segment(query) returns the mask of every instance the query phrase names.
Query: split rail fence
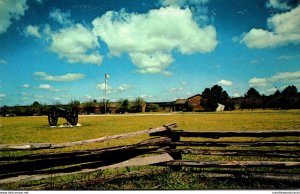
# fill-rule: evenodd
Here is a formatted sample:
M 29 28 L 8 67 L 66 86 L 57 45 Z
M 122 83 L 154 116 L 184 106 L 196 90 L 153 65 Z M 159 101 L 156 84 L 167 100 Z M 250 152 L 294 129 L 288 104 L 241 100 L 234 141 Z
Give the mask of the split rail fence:
M 119 135 L 108 136 L 95 139 L 55 144 L 47 143 L 39 143 L 20 145 L 0 145 L 0 149 L 1 153 L 22 150 L 57 149 L 106 141 L 133 137 L 138 135 L 149 134 L 150 138 L 141 142 L 136 144 L 93 150 L 81 150 L 65 152 L 57 152 L 38 154 L 30 154 L 22 156 L 10 156 L 6 153 L 5 156 L 0 156 L 0 184 L 21 181 L 38 180 L 51 177 L 95 172 L 107 169 L 149 165 L 158 166 L 165 166 L 175 170 L 180 170 L 184 168 L 188 168 L 194 172 L 205 173 L 204 176 L 214 177 L 265 178 L 286 180 L 300 182 L 300 130 L 252 131 L 209 131 L 195 130 L 191 131 L 175 130 L 177 124 L 174 123 L 151 129 Z

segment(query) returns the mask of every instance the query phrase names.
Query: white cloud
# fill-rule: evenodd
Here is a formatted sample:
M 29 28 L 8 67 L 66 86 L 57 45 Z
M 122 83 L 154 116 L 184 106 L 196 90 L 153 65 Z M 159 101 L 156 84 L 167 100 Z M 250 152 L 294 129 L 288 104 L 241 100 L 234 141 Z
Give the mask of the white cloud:
M 40 84 L 37 88 L 39 89 L 51 91 L 58 92 L 59 90 L 48 84 Z
M 131 88 L 132 87 L 126 84 L 123 84 L 119 86 L 119 88 L 118 86 L 116 90 L 119 91 L 125 91 Z
M 30 99 L 27 97 L 21 97 L 20 100 L 22 101 L 26 101 Z
M 90 95 L 87 94 L 83 97 L 85 97 L 85 99 L 90 100 L 94 98 Z
M 152 95 L 148 95 L 144 94 L 139 97 L 143 98 L 145 100 L 149 99 L 147 100 L 152 99 L 155 97 Z
M 274 75 L 268 78 L 259 78 L 255 77 L 250 79 L 249 82 L 248 81 L 250 87 L 264 87 L 273 85 L 277 83 L 295 84 L 296 85 L 300 83 L 300 71 L 295 71 L 297 72 L 281 72 Z
M 248 82 L 250 87 L 262 87 L 267 86 L 268 80 L 265 78 L 260 78 L 255 77 L 251 78 Z
M 26 92 L 21 92 L 21 95 L 24 97 L 29 97 L 33 95 Z
M 138 68 L 138 72 L 143 73 L 159 73 L 170 74 L 165 70 L 174 60 L 171 53 L 175 50 L 183 54 L 202 53 L 212 52 L 215 48 L 217 44 L 216 33 L 214 26 L 210 25 L 200 28 L 197 23 L 193 20 L 192 13 L 189 8 L 183 9 L 172 7 L 168 7 L 149 11 L 148 13 L 144 14 L 126 13 L 125 11 L 117 12 L 110 11 L 98 18 L 94 19 L 92 23 L 94 27 L 93 32 L 101 38 L 108 46 L 112 56 L 119 56 L 123 53 L 128 53 L 131 60 Z
M 278 59 L 283 60 L 289 60 L 294 59 L 300 57 L 300 53 L 299 55 L 282 55 L 279 57 L 278 58 Z
M 240 37 L 236 36 L 235 35 L 232 39 L 232 42 L 238 42 L 240 39 Z
M 177 6 L 181 7 L 185 5 L 186 4 L 186 0 L 162 0 L 160 1 L 163 6 Z
M 201 25 L 205 25 L 207 24 L 209 20 L 208 13 L 208 8 L 206 4 L 210 1 L 208 0 L 160 0 L 161 5 L 163 6 L 167 6 L 183 8 L 189 8 L 191 11 L 193 15 L 193 19 L 199 24 Z
M 84 78 L 86 76 L 83 74 L 69 73 L 65 75 L 58 76 L 48 75 L 47 73 L 43 72 L 36 72 L 33 74 L 35 78 L 42 80 L 52 81 L 65 82 L 79 80 Z
M 126 91 L 132 88 L 132 86 L 130 86 L 127 84 L 122 84 L 119 86 L 115 88 L 111 87 L 108 83 L 106 86 L 106 90 L 108 94 L 113 93 L 117 93 L 121 92 Z M 105 91 L 105 83 L 99 83 L 101 84 L 97 84 L 96 87 L 96 88 L 100 90 Z
M 26 83 L 21 86 L 24 88 L 29 88 L 30 86 L 30 85 Z
M 300 71 L 295 71 L 297 72 L 286 72 L 278 73 L 273 76 L 269 79 L 272 82 L 280 81 L 283 82 L 299 82 L 300 80 Z
M 6 97 L 6 94 L 2 93 L 0 93 L 0 98 Z
M 3 33 L 5 33 L 9 27 L 12 23 L 12 20 L 19 20 L 21 15 L 22 17 L 28 8 L 27 3 L 26 5 L 26 0 L 4 0 L 6 1 L 1 1 L 0 8 L 0 34 Z
M 7 61 L 3 59 L 0 59 L 0 64 L 7 64 Z
M 235 97 L 239 97 L 242 96 L 238 93 L 235 93 L 231 96 Z
M 111 85 L 110 87 L 107 83 L 106 85 L 106 89 L 105 87 L 105 83 L 99 83 L 101 84 L 97 84 L 96 87 L 98 89 L 105 91 L 105 89 L 108 91 L 112 90 L 111 89 Z
M 208 3 L 208 0 L 160 0 L 161 5 L 166 6 L 176 6 L 181 7 L 191 4 L 204 4 Z
M 181 85 L 187 85 L 187 82 L 185 81 L 180 82 Z
M 36 26 L 30 25 L 26 27 L 25 31 L 25 35 L 28 36 L 33 36 L 39 38 L 41 38 L 42 37 L 40 33 L 39 32 L 39 26 Z
M 244 35 L 241 42 L 245 43 L 249 48 L 259 48 L 276 47 L 284 45 L 291 43 L 295 44 L 300 43 L 300 4 L 299 6 L 287 12 L 275 15 L 269 18 L 268 19 L 268 26 L 270 29 L 270 31 L 267 30 L 254 28 Z
M 275 87 L 273 87 L 268 89 L 265 91 L 273 93 L 277 91 L 278 89 Z
M 217 84 L 225 86 L 231 86 L 232 85 L 232 81 L 228 80 L 221 80 L 217 82 Z
M 58 22 L 59 24 L 66 25 L 72 24 L 72 22 L 70 18 L 71 14 L 70 15 L 70 11 L 66 12 L 63 12 L 59 9 L 55 9 L 55 8 L 49 13 L 49 17 Z
M 44 96 L 40 95 L 36 95 L 33 97 L 40 99 L 46 98 Z
M 268 8 L 273 8 L 283 10 L 288 10 L 292 8 L 292 7 L 288 5 L 287 1 L 283 0 L 269 0 L 266 5 L 267 5 Z
M 43 89 L 47 89 L 48 90 L 53 88 L 51 85 L 47 84 L 42 84 L 38 86 L 38 88 Z
M 102 57 L 97 50 L 100 46 L 98 42 L 97 38 L 91 31 L 80 24 L 77 24 L 70 27 L 59 30 L 59 32 L 53 32 L 48 29 L 48 32 L 51 37 L 52 41 L 50 46 L 50 50 L 58 54 L 60 58 L 66 58 L 69 63 L 87 63 L 100 65 L 102 62 Z
M 43 30 L 43 33 L 47 36 L 45 37 L 47 41 L 48 39 L 49 41 L 49 36 L 50 38 L 52 33 L 53 33 L 49 24 L 46 24 Z
M 153 54 L 149 54 L 134 52 L 136 53 L 130 53 L 129 56 L 131 57 L 133 64 L 135 64 L 138 68 L 139 69 L 138 72 L 141 73 L 159 73 L 163 72 L 166 73 L 168 72 L 163 70 L 168 67 L 174 60 L 171 55 L 172 54 L 167 54 L 159 52 Z

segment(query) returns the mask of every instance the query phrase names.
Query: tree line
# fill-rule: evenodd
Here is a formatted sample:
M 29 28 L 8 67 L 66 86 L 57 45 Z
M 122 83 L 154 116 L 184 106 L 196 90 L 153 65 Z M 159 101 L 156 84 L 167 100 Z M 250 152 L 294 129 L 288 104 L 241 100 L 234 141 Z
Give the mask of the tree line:
M 281 91 L 278 90 L 269 96 L 259 93 L 256 89 L 252 87 L 241 97 L 234 98 L 229 96 L 227 92 L 219 85 L 215 85 L 210 88 L 205 88 L 201 94 L 202 96 L 201 105 L 204 109 L 204 111 L 215 111 L 219 103 L 225 105 L 225 110 L 246 109 L 252 110 L 255 109 L 300 109 L 300 94 L 296 86 L 292 85 L 287 87 Z M 151 103 L 146 105 L 146 101 L 142 98 L 139 97 L 133 100 L 121 99 L 117 102 L 112 102 L 106 101 L 107 111 L 109 114 L 114 104 L 115 112 L 118 113 L 123 113 L 127 112 L 131 113 L 144 111 L 149 112 L 154 112 L 159 111 L 159 105 Z M 3 106 L 0 109 L 0 116 L 21 116 L 44 115 L 48 114 L 52 105 L 42 104 L 36 101 L 28 106 L 11 106 L 13 107 Z M 81 108 L 82 113 L 90 114 L 91 113 L 104 113 L 104 101 L 91 100 L 83 103 L 77 100 L 73 100 L 67 104 L 54 104 L 54 105 L 65 109 L 74 107 Z M 97 106 L 98 108 L 98 112 L 96 112 Z
M 106 102 L 106 111 L 105 110 L 105 101 L 97 101 L 96 99 L 87 101 L 82 103 L 77 100 L 73 100 L 67 104 L 63 104 L 57 103 L 53 105 L 41 104 L 36 101 L 32 104 L 27 106 L 2 106 L 0 109 L 0 116 L 33 116 L 48 115 L 52 106 L 59 107 L 65 109 L 70 109 L 74 107 L 78 109 L 81 114 L 90 114 L 95 113 L 102 114 L 106 112 L 111 112 L 111 109 L 114 108 L 114 112 L 119 113 L 123 113 L 128 112 L 133 113 L 138 112 L 142 112 L 142 108 L 146 106 L 146 102 L 143 98 L 139 97 L 132 100 L 125 99 L 121 99 L 117 102 L 110 102 L 108 99 Z
M 202 99 L 201 104 L 204 108 L 205 111 L 212 111 L 216 110 L 218 103 L 225 105 L 225 110 L 246 109 L 252 110 L 255 109 L 300 109 L 300 94 L 298 91 L 296 86 L 292 85 L 287 87 L 281 91 L 277 90 L 272 94 L 268 96 L 259 93 L 256 89 L 252 87 L 241 97 L 234 98 L 230 98 L 227 92 L 223 90 L 222 86 L 215 85 L 210 88 L 205 88 L 202 94 Z
M 241 99 L 240 106 L 241 109 L 255 109 L 259 108 L 264 109 L 268 108 L 277 109 L 299 109 L 300 107 L 300 94 L 298 91 L 296 86 L 292 85 L 287 87 L 281 91 L 277 90 L 271 95 L 268 96 L 259 94 L 259 92 L 253 88 L 250 88 L 245 95 L 244 98 Z

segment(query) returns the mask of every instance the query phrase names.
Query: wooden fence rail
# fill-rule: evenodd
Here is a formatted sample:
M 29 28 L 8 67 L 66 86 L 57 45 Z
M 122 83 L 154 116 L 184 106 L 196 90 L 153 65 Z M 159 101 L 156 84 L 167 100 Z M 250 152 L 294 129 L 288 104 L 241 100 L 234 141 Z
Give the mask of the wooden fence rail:
M 293 136 L 300 136 L 300 130 L 279 130 L 275 131 L 216 131 L 218 132 L 212 131 L 200 131 L 202 132 L 196 131 L 172 131 L 172 135 L 174 136 L 187 137 L 196 137 L 213 138 L 232 137 L 274 137 Z
M 72 142 L 62 143 L 55 143 L 57 144 L 51 143 L 42 143 L 22 144 L 6 144 L 0 145 L 0 151 L 24 150 L 28 150 L 47 149 L 52 149 L 68 147 L 83 145 L 87 144 L 96 143 L 102 142 L 110 140 L 124 139 L 136 136 L 145 134 L 149 134 L 159 132 L 163 132 L 171 129 L 177 127 L 177 123 L 172 123 L 159 127 L 155 128 L 151 128 L 147 130 L 140 131 L 123 134 L 118 135 L 106 136 L 94 139 L 85 140 Z
M 290 180 L 296 181 L 300 184 L 300 151 L 299 147 L 300 143 L 300 130 L 254 131 L 194 131 L 174 130 L 170 131 L 163 131 L 150 134 L 152 136 L 165 136 L 171 138 L 169 154 L 173 156 L 174 160 L 160 163 L 155 165 L 167 166 L 180 171 L 183 167 L 194 168 L 201 168 L 199 172 L 212 173 L 217 177 L 223 177 L 224 174 L 230 174 L 234 176 L 247 173 L 261 174 L 261 177 L 272 177 L 278 180 L 287 180 L 286 177 L 290 177 Z M 232 171 L 231 169 L 239 169 L 239 170 Z M 219 169 L 230 169 L 222 171 Z M 210 139 L 208 141 L 204 139 Z
M 163 126 L 151 129 L 118 135 L 102 137 L 94 139 L 63 143 L 54 144 L 50 143 L 45 143 L 17 145 L 0 145 L 0 151 L 5 152 L 20 150 L 53 149 L 87 144 L 112 140 L 128 138 L 144 134 L 149 134 L 150 138 L 139 143 L 103 149 L 89 150 L 81 150 L 59 153 L 31 154 L 23 156 L 14 156 L 0 157 L 0 184 L 25 180 L 37 180 L 51 177 L 94 172 L 110 168 L 120 168 L 130 166 L 148 165 L 163 166 L 168 166 L 175 170 L 179 170 L 183 168 L 202 169 L 198 172 L 213 173 L 221 177 L 225 174 L 232 172 L 233 177 L 246 171 L 250 171 L 256 174 L 269 175 L 265 177 L 278 177 L 282 175 L 282 179 L 286 180 L 285 176 L 293 176 L 293 180 L 299 181 L 300 186 L 300 130 L 260 131 L 212 131 L 194 131 L 174 130 L 177 126 L 176 122 Z M 220 169 L 236 169 L 229 171 Z
M 138 164 L 143 165 L 148 165 L 171 160 L 172 158 L 160 149 L 171 143 L 171 139 L 167 137 L 158 137 L 148 139 L 136 144 L 115 147 L 103 149 L 91 150 L 83 150 L 59 153 L 34 154 L 22 156 L 16 156 L 0 157 L 0 183 L 7 183 L 25 180 L 37 180 L 52 177 L 94 172 L 109 168 L 116 168 L 130 166 L 134 166 Z M 156 132 L 170 131 L 178 125 L 175 123 L 171 123 L 163 126 L 146 130 L 123 134 L 103 137 L 94 139 L 56 144 L 46 143 L 38 143 L 18 145 L 0 145 L 0 151 L 6 152 L 22 150 L 53 149 L 75 146 L 111 140 L 130 138 L 139 135 L 148 134 Z M 155 156 L 150 156 L 141 158 L 139 157 L 151 153 L 158 154 Z

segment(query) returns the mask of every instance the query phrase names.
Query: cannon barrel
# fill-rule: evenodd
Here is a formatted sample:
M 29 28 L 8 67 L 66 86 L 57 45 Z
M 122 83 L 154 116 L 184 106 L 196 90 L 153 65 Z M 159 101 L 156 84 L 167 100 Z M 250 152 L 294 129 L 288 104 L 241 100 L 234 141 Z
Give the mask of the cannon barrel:
M 48 121 L 50 126 L 56 126 L 57 124 L 58 118 L 61 117 L 66 119 L 68 123 L 69 123 L 74 126 L 75 125 L 77 125 L 78 121 L 78 112 L 76 108 L 74 107 L 70 109 L 65 109 L 58 107 L 52 106 L 48 115 Z

